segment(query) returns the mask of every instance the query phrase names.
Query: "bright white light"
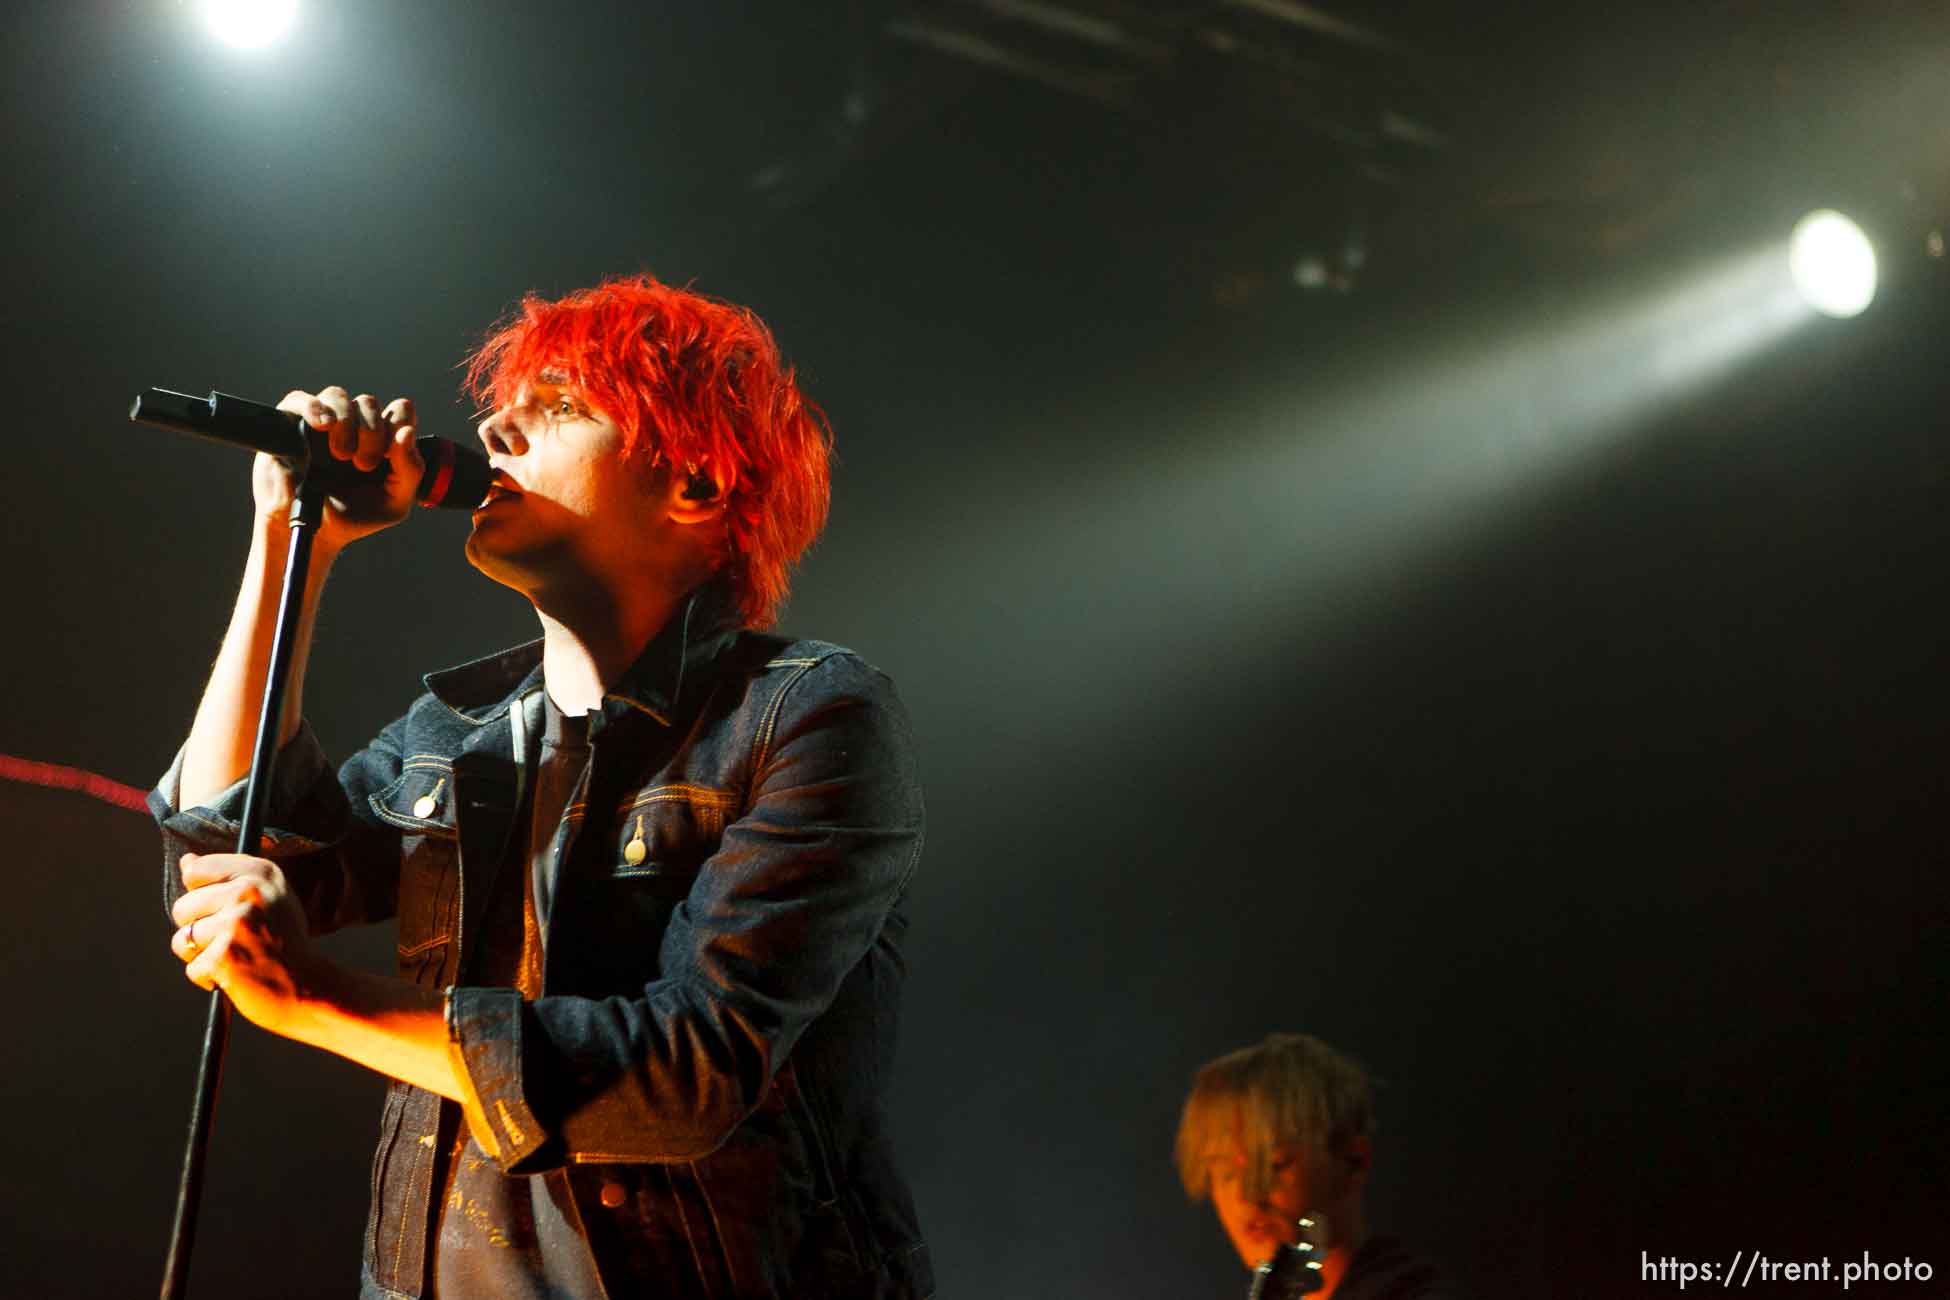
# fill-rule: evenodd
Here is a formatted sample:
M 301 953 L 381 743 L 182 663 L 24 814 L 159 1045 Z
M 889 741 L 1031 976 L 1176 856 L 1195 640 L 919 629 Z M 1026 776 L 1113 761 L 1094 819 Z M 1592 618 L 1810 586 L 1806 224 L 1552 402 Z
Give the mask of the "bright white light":
M 297 0 L 202 0 L 203 14 L 213 33 L 226 43 L 237 48 L 250 49 L 265 46 L 284 34 L 292 25 L 297 9 Z
M 1797 223 L 1790 241 L 1789 268 L 1797 289 L 1810 306 L 1825 315 L 1838 318 L 1855 317 L 1872 302 L 1878 284 L 1875 251 L 1861 228 L 1842 213 L 1824 209 L 1810 213 Z

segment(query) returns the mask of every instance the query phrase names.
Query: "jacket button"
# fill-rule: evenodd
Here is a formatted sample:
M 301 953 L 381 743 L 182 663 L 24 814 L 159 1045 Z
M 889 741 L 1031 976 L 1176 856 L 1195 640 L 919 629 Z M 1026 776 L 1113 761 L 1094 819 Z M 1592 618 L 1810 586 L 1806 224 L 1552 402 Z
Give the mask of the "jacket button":
M 444 777 L 438 779 L 432 790 L 418 799 L 413 806 L 413 816 L 423 820 L 431 818 L 439 805 L 439 797 L 444 785 Z
M 622 1184 L 615 1182 L 607 1182 L 602 1185 L 600 1192 L 600 1198 L 603 1205 L 608 1208 L 614 1209 L 622 1206 L 626 1198 L 626 1192 Z

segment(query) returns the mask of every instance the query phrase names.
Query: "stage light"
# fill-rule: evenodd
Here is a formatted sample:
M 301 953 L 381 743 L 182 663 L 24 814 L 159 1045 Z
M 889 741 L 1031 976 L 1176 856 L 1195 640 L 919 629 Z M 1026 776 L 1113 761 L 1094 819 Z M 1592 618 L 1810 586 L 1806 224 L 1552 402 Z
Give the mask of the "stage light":
M 290 28 L 296 16 L 297 0 L 203 0 L 202 9 L 204 17 L 213 33 L 227 44 L 240 49 L 260 48 L 274 41 Z
M 1797 290 L 1811 307 L 1829 317 L 1846 318 L 1860 314 L 1873 300 L 1877 285 L 1876 253 L 1859 225 L 1839 212 L 1824 209 L 1809 213 L 1797 223 L 1790 241 L 1789 268 Z

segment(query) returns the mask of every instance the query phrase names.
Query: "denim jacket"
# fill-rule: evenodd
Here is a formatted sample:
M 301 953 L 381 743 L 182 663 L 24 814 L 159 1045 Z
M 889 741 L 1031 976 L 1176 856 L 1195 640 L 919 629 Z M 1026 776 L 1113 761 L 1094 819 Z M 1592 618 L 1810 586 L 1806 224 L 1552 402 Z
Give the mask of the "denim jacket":
M 544 1175 L 581 1230 L 609 1296 L 923 1298 L 934 1285 L 908 1189 L 893 1163 L 884 1113 L 903 975 L 904 896 L 920 852 L 924 817 L 905 714 L 888 679 L 842 647 L 759 635 L 734 625 L 721 584 L 695 591 L 590 720 L 592 763 L 556 828 L 558 870 L 540 998 L 472 984 L 484 909 L 510 838 L 527 843 L 521 820 L 541 681 L 539 642 L 426 677 L 427 693 L 333 776 L 308 725 L 279 755 L 266 822 L 267 849 L 303 900 L 314 933 L 397 916 L 399 976 L 430 988 L 447 988 L 449 1042 L 467 1095 L 459 1110 L 475 1142 L 508 1175 Z M 418 1297 L 427 1290 L 436 1152 L 452 1103 L 395 1080 L 385 1099 L 365 1243 L 363 1296 Z M 180 758 L 151 800 L 163 828 L 165 897 L 181 893 L 175 862 L 182 852 L 232 851 L 244 796 L 241 782 L 204 808 L 178 809 Z

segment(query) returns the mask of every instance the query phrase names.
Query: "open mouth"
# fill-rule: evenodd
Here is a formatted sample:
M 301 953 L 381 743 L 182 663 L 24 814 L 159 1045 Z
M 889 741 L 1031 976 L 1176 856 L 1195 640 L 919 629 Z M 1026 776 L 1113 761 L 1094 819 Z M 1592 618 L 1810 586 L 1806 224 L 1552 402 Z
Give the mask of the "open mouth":
M 511 481 L 497 475 L 490 485 L 477 510 L 485 510 L 504 500 L 522 495 Z

